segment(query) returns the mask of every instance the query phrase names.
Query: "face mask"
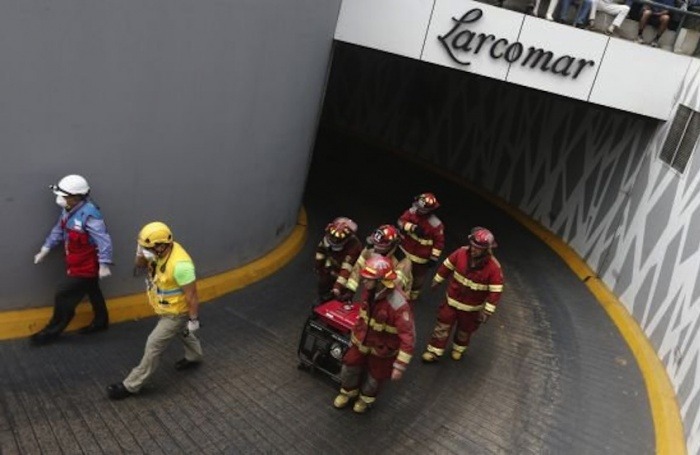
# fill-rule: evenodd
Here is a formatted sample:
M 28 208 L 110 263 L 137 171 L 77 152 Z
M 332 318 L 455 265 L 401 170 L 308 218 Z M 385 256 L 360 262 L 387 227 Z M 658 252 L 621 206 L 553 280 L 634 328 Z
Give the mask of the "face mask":
M 67 203 L 66 199 L 62 196 L 57 196 L 55 201 L 57 205 L 58 205 L 63 208 L 65 208 L 67 207 Z
M 155 262 L 157 259 L 157 258 L 156 254 L 149 250 L 145 249 L 143 251 L 143 255 L 146 260 L 151 262 Z

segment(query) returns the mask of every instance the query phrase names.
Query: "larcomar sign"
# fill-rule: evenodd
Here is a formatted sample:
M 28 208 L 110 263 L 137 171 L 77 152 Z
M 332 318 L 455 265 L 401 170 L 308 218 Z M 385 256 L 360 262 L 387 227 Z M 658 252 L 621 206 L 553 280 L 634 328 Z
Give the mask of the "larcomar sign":
M 511 43 L 506 38 L 498 38 L 492 34 L 478 33 L 469 30 L 469 24 L 475 23 L 483 17 L 483 11 L 477 7 L 468 11 L 460 19 L 452 18 L 455 24 L 447 34 L 437 37 L 453 61 L 464 66 L 471 65 L 467 58 L 471 54 L 477 55 L 481 52 L 487 52 L 490 57 L 497 60 L 501 58 L 511 64 L 518 64 L 565 77 L 576 79 L 584 69 L 595 66 L 595 61 L 567 55 L 563 55 L 555 58 L 553 52 L 531 46 L 526 49 L 522 43 L 516 41 Z

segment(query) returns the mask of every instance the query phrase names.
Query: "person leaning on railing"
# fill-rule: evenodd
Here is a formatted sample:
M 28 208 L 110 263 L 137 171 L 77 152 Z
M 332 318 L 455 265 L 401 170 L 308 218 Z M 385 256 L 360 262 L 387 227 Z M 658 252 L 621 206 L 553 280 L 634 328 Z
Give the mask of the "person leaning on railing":
M 582 27 L 586 26 L 586 18 L 588 18 L 587 28 L 592 29 L 595 18 L 598 11 L 614 16 L 613 22 L 604 30 L 607 35 L 617 35 L 622 24 L 630 11 L 630 6 L 624 4 L 620 4 L 615 0 L 584 0 L 577 14 L 574 25 L 578 27 Z

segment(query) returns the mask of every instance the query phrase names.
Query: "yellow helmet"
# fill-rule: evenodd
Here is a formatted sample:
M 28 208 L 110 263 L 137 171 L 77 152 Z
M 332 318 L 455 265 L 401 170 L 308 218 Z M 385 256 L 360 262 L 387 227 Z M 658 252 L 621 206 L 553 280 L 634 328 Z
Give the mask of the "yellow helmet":
M 137 241 L 139 245 L 145 248 L 151 248 L 157 244 L 168 243 L 173 243 L 173 236 L 169 227 L 165 224 L 161 222 L 151 222 L 144 226 L 139 233 Z

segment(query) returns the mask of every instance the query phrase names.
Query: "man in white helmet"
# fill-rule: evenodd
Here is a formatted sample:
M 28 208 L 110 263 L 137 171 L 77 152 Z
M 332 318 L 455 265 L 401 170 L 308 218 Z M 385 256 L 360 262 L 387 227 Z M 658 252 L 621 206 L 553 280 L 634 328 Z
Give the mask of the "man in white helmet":
M 68 325 L 74 316 L 76 307 L 86 294 L 89 298 L 94 314 L 93 321 L 87 326 L 80 329 L 78 333 L 89 334 L 108 329 L 109 319 L 105 301 L 99 285 L 99 279 L 111 276 L 110 266 L 112 262 L 112 242 L 103 217 L 98 207 L 89 198 L 90 188 L 86 179 L 79 175 L 68 175 L 61 179 L 58 184 L 49 186 L 56 197 L 56 202 L 62 209 L 58 221 L 46 238 L 43 245 L 34 258 L 35 265 L 42 262 L 51 249 L 60 245 L 64 246 L 67 274 L 66 278 L 60 283 L 55 293 L 53 314 L 47 325 L 30 338 L 33 345 L 43 345 L 56 339 Z

